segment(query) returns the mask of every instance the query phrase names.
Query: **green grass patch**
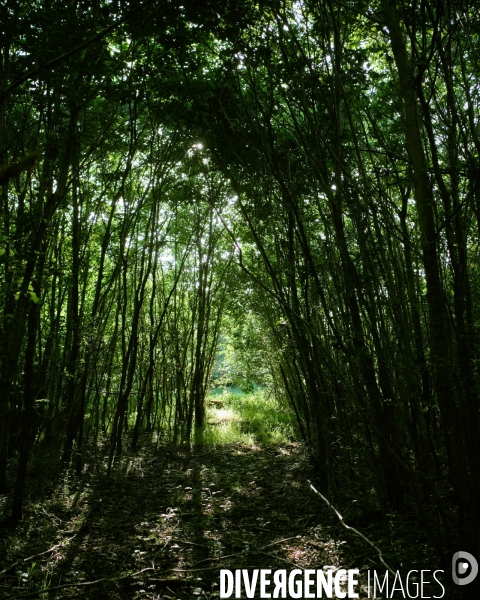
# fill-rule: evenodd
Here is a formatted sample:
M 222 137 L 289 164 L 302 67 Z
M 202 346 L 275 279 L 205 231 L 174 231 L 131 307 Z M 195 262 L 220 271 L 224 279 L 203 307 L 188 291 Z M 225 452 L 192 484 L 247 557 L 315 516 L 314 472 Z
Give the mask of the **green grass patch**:
M 206 424 L 203 434 L 203 444 L 221 445 L 240 443 L 248 445 L 264 444 L 280 444 L 290 442 L 294 437 L 294 416 L 287 411 L 278 401 L 263 389 L 259 388 L 247 393 L 237 388 L 227 388 L 215 390 L 207 396 L 207 405 Z

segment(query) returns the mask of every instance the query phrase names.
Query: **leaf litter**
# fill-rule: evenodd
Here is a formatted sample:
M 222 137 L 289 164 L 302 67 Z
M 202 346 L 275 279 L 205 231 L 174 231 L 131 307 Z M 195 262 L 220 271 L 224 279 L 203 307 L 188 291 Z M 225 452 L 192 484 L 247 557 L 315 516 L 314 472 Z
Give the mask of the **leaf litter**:
M 312 473 L 301 444 L 292 443 L 279 446 L 249 446 L 245 445 L 186 447 L 170 445 L 148 445 L 135 453 L 124 454 L 108 479 L 103 471 L 90 469 L 79 481 L 67 471 L 49 498 L 28 504 L 24 521 L 14 530 L 4 529 L 5 539 L 0 552 L 0 592 L 5 598 L 38 597 L 43 599 L 77 598 L 111 600 L 148 598 L 152 599 L 219 598 L 219 569 L 260 568 L 291 570 L 295 568 L 323 569 L 358 568 L 351 563 L 365 551 L 353 538 L 347 545 L 330 512 L 313 497 L 306 482 Z

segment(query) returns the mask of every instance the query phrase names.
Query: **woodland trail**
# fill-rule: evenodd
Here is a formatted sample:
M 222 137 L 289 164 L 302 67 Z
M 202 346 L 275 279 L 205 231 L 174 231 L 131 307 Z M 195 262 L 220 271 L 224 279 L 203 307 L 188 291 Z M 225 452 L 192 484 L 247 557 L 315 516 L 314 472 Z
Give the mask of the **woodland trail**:
M 292 569 L 297 568 L 361 568 L 369 553 L 362 543 L 349 536 L 309 490 L 307 480 L 312 473 L 300 444 L 261 447 L 239 445 L 187 448 L 171 445 L 147 446 L 133 455 L 123 457 L 108 480 L 98 473 L 88 474 L 80 481 L 64 475 L 50 497 L 41 503 L 29 504 L 24 522 L 15 530 L 5 531 L 5 542 L 0 550 L 0 593 L 5 598 L 35 597 L 46 598 L 136 599 L 145 598 L 156 599 L 219 598 L 219 569 L 251 568 Z M 39 596 L 39 591 L 47 588 L 52 590 Z

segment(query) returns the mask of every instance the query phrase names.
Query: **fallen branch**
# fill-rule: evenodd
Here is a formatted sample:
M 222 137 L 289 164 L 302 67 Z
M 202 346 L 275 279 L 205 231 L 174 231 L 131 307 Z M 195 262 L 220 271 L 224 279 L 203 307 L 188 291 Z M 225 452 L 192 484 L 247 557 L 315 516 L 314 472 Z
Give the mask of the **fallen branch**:
M 57 517 L 54 515 L 47 513 L 47 511 L 42 507 L 41 506 L 41 511 L 49 518 L 58 523 L 62 523 L 62 520 Z
M 137 576 L 147 571 L 157 570 L 153 567 L 145 568 L 138 572 L 126 575 L 115 578 L 103 578 L 96 580 L 87 582 L 73 583 L 64 584 L 35 591 L 24 594 L 20 594 L 15 596 L 8 597 L 8 600 L 14 600 L 33 596 L 56 590 L 75 587 L 85 587 L 95 585 L 104 581 L 109 582 L 115 582 Z
M 179 579 L 157 578 L 150 578 L 149 576 L 148 581 L 149 584 L 162 585 L 170 585 L 173 587 L 184 585 L 190 582 L 186 579 Z
M 294 536 L 282 539 L 268 544 L 262 547 L 260 550 L 264 550 L 269 547 L 294 539 L 300 538 L 302 536 L 297 536 Z
M 38 557 L 49 553 L 60 547 L 64 546 L 67 543 L 76 537 L 76 534 L 70 538 L 65 539 L 67 540 L 63 540 L 60 543 L 55 545 L 49 549 L 43 552 L 36 554 L 33 555 L 29 557 L 22 559 L 23 562 L 26 562 Z
M 51 552 L 60 547 L 61 547 L 74 538 L 76 534 L 75 535 L 55 545 L 49 549 L 43 552 L 30 556 L 26 558 L 17 560 L 17 561 L 6 568 L 0 572 L 0 576 L 4 574 L 8 571 L 19 565 L 20 563 L 29 561 L 35 558 L 42 556 Z
M 172 538 L 174 537 L 170 538 L 170 541 L 172 541 L 189 545 L 205 548 L 208 548 L 208 546 L 204 544 L 200 544 L 184 540 L 177 538 Z
M 239 552 L 231 554 L 218 557 L 214 557 L 203 559 L 191 566 L 195 568 L 202 563 L 206 562 L 223 560 L 224 559 L 231 558 L 236 556 L 240 556 L 245 554 L 245 550 Z M 263 551 L 267 548 L 272 546 L 293 539 L 301 537 L 299 536 L 293 536 L 291 537 L 282 539 L 268 544 L 257 550 L 253 548 L 250 552 L 254 553 Z M 187 541 L 183 543 L 188 543 Z
M 173 568 L 165 572 L 174 572 L 183 573 L 198 572 L 214 570 L 218 570 L 219 566 L 217 565 L 212 567 L 194 568 L 182 568 L 184 569 L 177 568 Z
M 313 492 L 318 495 L 337 516 L 343 526 L 348 530 L 353 532 L 367 542 L 371 547 L 375 549 L 378 554 L 380 561 L 385 567 L 392 575 L 396 576 L 396 572 L 384 561 L 381 550 L 376 546 L 364 535 L 356 529 L 348 525 L 344 522 L 343 517 L 338 511 L 330 502 L 329 500 L 322 495 L 319 491 L 315 489 L 310 480 L 307 480 Z
M 212 567 L 207 567 L 195 569 L 193 568 L 186 568 L 182 569 L 178 568 L 169 569 L 168 571 L 181 573 L 186 572 L 184 573 L 198 572 L 214 570 L 218 570 L 219 568 L 217 564 L 216 566 Z M 242 569 L 256 569 L 259 567 L 257 566 L 249 566 L 245 567 L 242 567 Z M 7 599 L 10 600 L 14 600 L 12 599 Z

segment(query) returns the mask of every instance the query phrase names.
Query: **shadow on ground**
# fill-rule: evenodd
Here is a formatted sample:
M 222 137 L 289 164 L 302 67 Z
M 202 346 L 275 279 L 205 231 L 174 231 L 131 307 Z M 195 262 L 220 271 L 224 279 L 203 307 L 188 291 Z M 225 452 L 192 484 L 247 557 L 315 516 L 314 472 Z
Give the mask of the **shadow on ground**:
M 263 447 L 236 445 L 224 447 L 196 447 L 191 450 L 173 445 L 147 446 L 137 453 L 122 458 L 108 480 L 103 473 L 86 476 L 80 481 L 63 479 L 49 501 L 28 506 L 24 522 L 15 531 L 7 532 L 1 559 L 3 564 L 0 583 L 6 598 L 23 597 L 36 591 L 36 597 L 111 599 L 217 597 L 220 568 L 306 568 L 339 567 L 341 545 L 329 537 L 332 521 L 309 491 L 306 481 L 311 474 L 301 446 L 297 444 Z

